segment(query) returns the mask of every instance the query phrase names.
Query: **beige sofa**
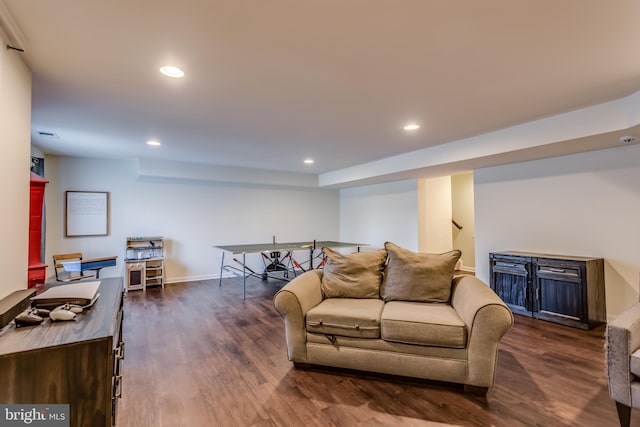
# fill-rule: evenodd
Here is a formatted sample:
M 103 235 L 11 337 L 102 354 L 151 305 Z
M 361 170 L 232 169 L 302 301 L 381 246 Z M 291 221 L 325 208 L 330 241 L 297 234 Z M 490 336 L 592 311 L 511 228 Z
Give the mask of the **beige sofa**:
M 433 275 L 434 268 L 413 268 L 414 264 L 426 264 L 419 258 L 429 254 L 415 254 L 388 243 L 384 252 L 377 251 L 375 267 L 371 268 L 371 255 L 363 254 L 344 256 L 328 250 L 329 258 L 324 271 L 318 270 L 306 272 L 285 285 L 274 297 L 275 308 L 284 320 L 288 358 L 297 365 L 320 365 L 465 384 L 465 389 L 483 393 L 494 384 L 498 345 L 501 338 L 513 326 L 512 312 L 487 285 L 475 277 L 466 275 L 453 277 L 453 268 L 460 255 L 442 254 L 435 264 L 441 263 L 442 257 L 446 258 L 445 278 L 449 279 L 446 293 L 434 296 L 439 302 L 428 302 L 433 296 L 413 298 L 416 282 L 426 282 L 425 276 Z M 411 287 L 408 296 L 394 284 L 393 279 Z M 337 292 L 330 279 L 343 280 Z M 360 287 L 359 277 L 370 284 Z

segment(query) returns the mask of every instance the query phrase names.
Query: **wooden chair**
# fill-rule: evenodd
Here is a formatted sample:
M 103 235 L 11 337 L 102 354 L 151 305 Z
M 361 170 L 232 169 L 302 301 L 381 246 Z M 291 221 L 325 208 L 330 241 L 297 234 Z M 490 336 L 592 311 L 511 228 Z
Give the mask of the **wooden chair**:
M 61 282 L 66 282 L 80 280 L 85 278 L 92 277 L 92 275 L 88 275 L 78 269 L 78 271 L 67 271 L 64 269 L 63 262 L 82 261 L 82 255 L 81 251 L 76 253 L 61 254 L 53 255 L 54 267 L 56 281 Z

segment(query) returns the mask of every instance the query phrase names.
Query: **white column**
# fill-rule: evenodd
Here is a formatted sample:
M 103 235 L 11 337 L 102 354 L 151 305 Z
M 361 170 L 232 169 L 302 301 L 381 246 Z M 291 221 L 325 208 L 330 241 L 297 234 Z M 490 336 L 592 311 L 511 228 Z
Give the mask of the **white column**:
M 448 251 L 453 248 L 453 241 L 451 225 L 452 213 L 451 180 L 450 176 L 433 178 L 419 178 L 417 182 L 418 204 L 418 244 L 419 252 L 440 253 Z

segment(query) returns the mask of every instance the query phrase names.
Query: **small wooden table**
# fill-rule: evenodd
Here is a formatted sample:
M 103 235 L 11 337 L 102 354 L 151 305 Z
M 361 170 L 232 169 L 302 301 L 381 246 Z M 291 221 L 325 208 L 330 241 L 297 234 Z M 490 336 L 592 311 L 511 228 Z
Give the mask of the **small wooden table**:
M 65 271 L 72 272 L 96 271 L 96 278 L 99 278 L 99 273 L 102 268 L 116 266 L 116 262 L 117 256 L 109 256 L 107 257 L 95 258 L 78 261 L 62 262 L 63 267 Z

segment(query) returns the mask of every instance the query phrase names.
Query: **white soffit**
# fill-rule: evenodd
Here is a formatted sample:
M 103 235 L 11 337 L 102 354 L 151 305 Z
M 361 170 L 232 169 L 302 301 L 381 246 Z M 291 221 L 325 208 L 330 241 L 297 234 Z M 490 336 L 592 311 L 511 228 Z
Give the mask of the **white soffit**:
M 626 133 L 632 133 L 640 123 L 640 91 L 624 98 L 547 118 L 456 141 L 334 171 L 320 174 L 318 180 L 320 187 L 333 187 L 340 188 L 377 183 L 386 181 L 449 174 L 495 165 L 622 146 L 618 138 Z
M 201 182 L 217 182 L 228 183 L 295 187 L 318 188 L 317 175 L 290 172 L 286 172 L 239 167 L 214 165 L 199 163 L 152 159 L 138 159 L 138 178 L 166 181 Z

